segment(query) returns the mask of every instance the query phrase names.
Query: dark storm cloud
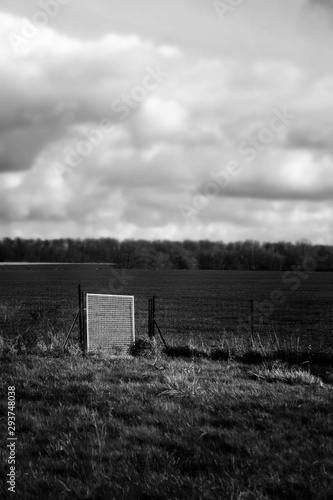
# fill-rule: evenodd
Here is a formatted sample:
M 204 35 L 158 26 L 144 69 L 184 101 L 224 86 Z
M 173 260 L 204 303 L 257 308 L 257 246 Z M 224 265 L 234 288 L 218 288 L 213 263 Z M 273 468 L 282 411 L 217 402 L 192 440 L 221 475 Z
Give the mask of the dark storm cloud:
M 333 0 L 308 0 L 310 1 L 310 5 L 324 7 L 328 8 L 333 9 Z
M 333 152 L 333 145 L 332 141 L 333 133 L 333 123 L 329 119 L 325 120 L 319 119 L 317 123 L 305 125 L 301 127 L 295 127 L 288 135 L 286 141 L 286 147 L 291 148 L 298 148 L 316 150 L 325 150 Z

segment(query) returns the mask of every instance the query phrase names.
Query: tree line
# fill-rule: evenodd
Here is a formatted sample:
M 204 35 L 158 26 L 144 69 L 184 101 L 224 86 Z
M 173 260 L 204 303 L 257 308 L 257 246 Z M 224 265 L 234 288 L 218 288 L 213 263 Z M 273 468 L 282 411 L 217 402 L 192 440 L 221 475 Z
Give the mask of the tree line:
M 139 240 L 129 240 L 119 241 L 113 238 L 87 239 L 76 239 L 64 238 L 51 240 L 12 238 L 5 238 L 0 241 L 0 262 L 20 262 L 101 263 L 108 263 L 118 268 L 169 269 L 241 270 L 257 270 L 280 271 L 293 269 L 293 266 L 306 267 L 310 270 L 333 271 L 333 247 L 325 245 L 315 245 L 303 240 L 295 243 L 283 242 L 269 243 L 250 240 L 227 243 L 204 240 L 196 241 L 189 240 L 179 241 L 157 240 L 153 241 Z

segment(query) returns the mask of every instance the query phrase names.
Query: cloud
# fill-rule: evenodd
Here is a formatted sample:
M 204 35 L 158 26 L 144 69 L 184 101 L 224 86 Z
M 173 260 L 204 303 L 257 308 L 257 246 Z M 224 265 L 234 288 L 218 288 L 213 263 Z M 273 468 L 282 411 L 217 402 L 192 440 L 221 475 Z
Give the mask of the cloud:
M 160 44 L 139 32 L 126 34 L 104 33 L 99 37 L 79 37 L 47 27 L 41 29 L 20 54 L 16 54 L 7 38 L 8 32 L 20 32 L 24 18 L 0 13 L 1 61 L 0 89 L 3 104 L 0 119 L 0 221 L 12 232 L 43 236 L 83 236 L 149 237 L 235 239 L 254 237 L 287 239 L 312 235 L 321 216 L 321 228 L 327 230 L 332 212 L 332 121 L 329 117 L 333 109 L 332 74 L 327 62 L 325 50 L 311 53 L 312 41 L 291 28 L 291 20 L 286 18 L 286 37 L 282 43 L 292 48 L 290 55 L 262 30 L 265 14 L 260 10 L 250 18 L 262 27 L 255 31 L 255 55 L 248 56 L 250 35 L 254 32 L 241 7 L 232 22 L 233 30 L 239 21 L 245 32 L 238 31 L 237 52 L 221 44 L 223 33 L 215 34 L 216 52 L 203 55 L 182 47 L 168 45 L 162 36 Z M 179 203 L 192 203 L 193 196 L 210 180 L 210 172 L 223 170 L 230 160 L 240 161 L 242 172 L 192 220 L 184 221 L 179 209 Z M 284 106 L 297 117 L 257 153 L 254 161 L 250 162 L 239 151 L 240 143 L 257 136 L 263 128 L 268 127 L 274 110 Z M 157 64 L 168 76 L 139 102 L 133 100 L 123 119 L 117 108 L 147 78 L 147 66 L 156 70 Z M 56 162 L 65 165 L 69 152 L 78 161 L 61 176 L 51 167 Z M 101 121 L 107 118 L 115 123 L 111 130 L 101 132 Z M 98 144 L 88 143 L 89 153 L 85 154 L 88 139 L 94 136 Z M 217 20 L 206 13 L 203 22 L 213 18 L 215 33 Z M 237 36 L 226 26 L 228 36 Z M 277 9 L 279 19 L 286 15 Z M 232 37 L 231 46 L 237 42 Z
M 332 30 L 333 10 L 333 4 L 332 0 L 309 0 L 305 5 L 305 13 L 308 17 L 308 22 L 311 27 L 312 34 L 319 38 L 328 36 L 331 37 Z
M 47 145 L 67 135 L 72 124 L 87 122 L 96 122 L 104 118 L 116 119 L 115 114 L 111 108 L 113 102 L 120 94 L 130 90 L 145 74 L 147 66 L 154 65 L 159 61 L 167 62 L 166 67 L 174 57 L 180 55 L 176 49 L 165 47 L 155 47 L 134 35 L 124 36 L 110 34 L 97 41 L 79 41 L 58 34 L 48 28 L 40 28 L 38 35 L 27 43 L 23 53 L 19 55 L 15 54 L 7 39 L 5 44 L 6 50 L 3 56 L 2 72 L 0 78 L 0 87 L 3 103 L 0 121 L 0 171 L 25 170 L 31 168 L 33 161 Z M 13 16 L 0 14 L 0 26 L 7 26 L 2 31 L 2 36 L 19 29 L 23 20 L 19 20 Z
M 157 96 L 153 95 L 144 102 L 137 118 L 141 129 L 146 135 L 158 137 L 162 137 L 176 134 L 184 131 L 186 124 L 186 109 L 177 101 L 173 99 L 164 100 Z
M 322 7 L 330 9 L 333 9 L 333 1 L 331 0 L 309 0 L 311 5 L 316 6 Z

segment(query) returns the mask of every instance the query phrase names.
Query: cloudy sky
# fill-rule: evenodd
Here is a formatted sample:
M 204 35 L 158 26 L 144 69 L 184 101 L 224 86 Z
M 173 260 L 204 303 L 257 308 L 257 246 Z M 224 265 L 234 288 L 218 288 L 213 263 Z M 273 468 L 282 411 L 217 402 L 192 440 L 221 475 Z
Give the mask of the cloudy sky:
M 333 0 L 99 0 L 2 0 L 0 4 L 0 236 L 39 238 L 111 236 L 120 239 L 133 238 L 182 240 L 186 238 L 231 241 L 249 239 L 267 241 L 307 239 L 314 242 L 329 239 L 333 224 L 333 39 Z

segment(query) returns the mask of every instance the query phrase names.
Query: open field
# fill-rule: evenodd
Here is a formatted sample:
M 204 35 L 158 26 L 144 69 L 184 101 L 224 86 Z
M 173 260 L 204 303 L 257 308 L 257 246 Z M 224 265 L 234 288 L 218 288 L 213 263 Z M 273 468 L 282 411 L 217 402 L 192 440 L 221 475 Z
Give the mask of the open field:
M 138 342 L 132 356 L 122 359 L 112 356 L 82 355 L 73 341 L 63 353 L 62 342 L 77 309 L 77 286 L 79 282 L 86 291 L 107 292 L 111 279 L 118 275 L 108 266 L 0 266 L 0 334 L 5 340 L 0 354 L 2 366 L 0 415 L 1 445 L 0 498 L 10 498 L 6 483 L 8 469 L 6 441 L 7 410 L 6 395 L 9 387 L 16 387 L 16 498 L 26 500 L 45 499 L 128 500 L 212 500 L 333 499 L 333 421 L 332 417 L 333 365 L 329 331 L 333 274 L 311 274 L 296 293 L 282 287 L 280 273 L 236 272 L 126 271 L 127 283 L 116 283 L 120 293 L 135 294 L 138 337 L 147 337 L 147 297 L 157 295 L 157 317 L 170 348 L 162 353 L 159 341 L 156 346 Z M 274 336 L 265 338 L 264 325 L 256 326 L 255 343 L 249 343 L 249 336 L 228 328 L 227 318 L 239 313 L 238 304 L 248 304 L 251 298 L 260 304 L 276 288 L 284 288 L 287 302 L 270 315 L 293 312 L 299 328 L 316 343 L 312 348 L 295 343 L 296 335 L 284 344 L 282 330 L 272 330 Z M 320 319 L 327 318 L 310 337 L 311 318 L 316 318 L 318 313 Z M 304 304 L 298 315 L 291 305 Z M 219 317 L 221 306 L 225 308 Z
M 254 335 L 267 344 L 278 341 L 286 347 L 333 352 L 333 273 L 312 273 L 305 279 L 299 278 L 298 290 L 292 291 L 298 278 L 293 278 L 287 283 L 283 281 L 283 273 L 277 272 L 242 271 L 160 271 L 128 270 L 124 272 L 103 264 L 70 265 L 66 264 L 17 265 L 0 266 L 0 327 L 10 335 L 16 335 L 24 329 L 48 328 L 54 334 L 66 335 L 77 308 L 77 286 L 80 282 L 85 291 L 130 294 L 135 296 L 136 324 L 136 337 L 144 337 L 147 333 L 147 298 L 156 295 L 156 318 L 169 345 L 192 342 L 212 345 L 220 343 L 222 338 L 229 344 L 235 341 L 241 342 L 248 338 L 250 329 L 251 299 L 254 299 Z M 284 303 L 271 309 L 267 302 L 274 290 L 279 290 L 284 296 Z

